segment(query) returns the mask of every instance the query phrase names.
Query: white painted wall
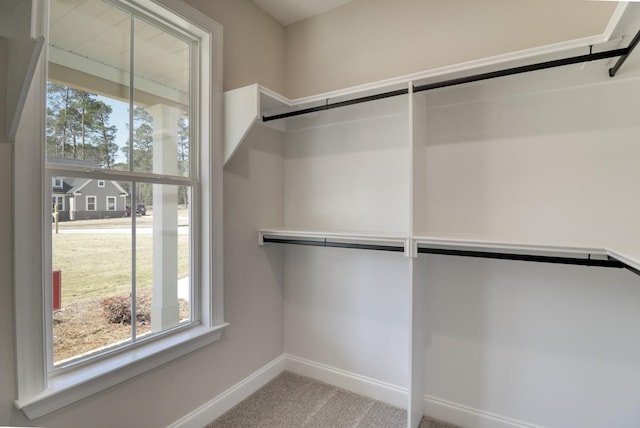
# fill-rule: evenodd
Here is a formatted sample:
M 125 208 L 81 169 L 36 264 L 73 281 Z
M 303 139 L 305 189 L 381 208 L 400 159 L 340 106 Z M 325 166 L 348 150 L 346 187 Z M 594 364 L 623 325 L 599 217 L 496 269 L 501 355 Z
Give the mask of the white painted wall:
M 640 79 L 640 67 L 630 62 L 626 64 L 625 72 L 614 79 L 608 77 L 606 63 L 588 64 L 584 71 L 579 65 L 420 94 L 426 98 L 426 176 L 423 191 L 427 199 L 426 213 L 418 213 L 426 218 L 426 233 L 462 233 L 509 237 L 546 242 L 582 242 L 639 241 L 640 199 L 634 197 L 640 177 L 640 124 L 636 114 L 640 106 Z
M 409 229 L 409 125 L 407 96 L 400 96 L 372 103 L 367 103 L 324 112 L 315 118 L 302 117 L 288 121 L 285 142 L 285 227 L 296 228 L 407 233 Z
M 427 138 L 422 150 L 427 170 L 421 196 L 426 200 L 417 223 L 429 233 L 469 233 L 542 242 L 638 241 L 640 237 L 640 200 L 636 197 L 640 174 L 640 124 L 636 114 L 640 107 L 640 63 L 635 57 L 614 80 L 608 77 L 606 64 L 588 64 L 584 70 L 579 66 L 424 93 L 426 128 L 418 132 Z M 421 255 L 420 262 L 426 264 L 424 308 L 424 360 L 425 412 L 465 426 L 495 427 L 522 426 L 509 419 L 536 426 L 569 427 L 637 426 L 639 417 L 640 352 L 640 277 L 623 270 Z M 487 412 L 498 416 L 497 420 L 486 417 Z
M 409 261 L 400 253 L 389 253 L 347 249 L 288 246 L 285 250 L 284 278 L 285 348 L 286 353 L 353 374 L 370 378 L 406 389 L 408 380 L 409 302 Z
M 292 228 L 409 233 L 409 122 L 407 95 L 375 102 L 324 112 L 319 115 L 288 120 L 285 138 L 285 228 Z M 284 266 L 285 350 L 288 354 L 353 374 L 404 388 L 408 387 L 409 299 L 409 261 L 402 254 L 343 249 L 288 246 L 285 250 Z
M 586 427 L 635 427 L 640 419 L 640 343 L 636 340 L 640 332 L 640 282 L 637 276 L 622 270 L 435 256 L 426 256 L 427 274 L 424 305 L 425 351 L 425 394 L 439 400 L 427 400 L 425 411 L 434 416 L 469 427 L 505 427 L 542 426 L 550 428 Z M 498 421 L 483 416 L 478 412 L 467 412 L 461 406 L 499 415 Z M 528 424 L 520 425 L 509 423 L 508 418 Z M 440 400 L 445 400 L 455 406 L 439 405 Z

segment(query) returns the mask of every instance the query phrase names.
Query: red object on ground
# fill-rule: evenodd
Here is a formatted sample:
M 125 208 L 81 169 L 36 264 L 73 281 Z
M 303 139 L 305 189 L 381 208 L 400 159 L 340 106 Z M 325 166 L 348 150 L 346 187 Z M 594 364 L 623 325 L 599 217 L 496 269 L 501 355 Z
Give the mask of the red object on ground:
M 61 271 L 56 269 L 53 273 L 53 310 L 57 310 L 61 308 Z

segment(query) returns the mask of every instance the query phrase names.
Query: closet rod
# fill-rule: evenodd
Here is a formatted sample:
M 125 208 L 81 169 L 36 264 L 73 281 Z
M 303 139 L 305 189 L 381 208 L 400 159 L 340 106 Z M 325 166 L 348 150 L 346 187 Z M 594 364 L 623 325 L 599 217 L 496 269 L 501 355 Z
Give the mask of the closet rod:
M 630 47 L 618 49 L 560 59 L 522 66 L 464 77 L 422 85 L 414 87 L 414 92 L 418 92 L 453 86 L 468 83 L 508 76 L 529 72 L 569 65 L 611 58 L 626 55 L 630 52 Z
M 401 89 L 363 97 L 339 102 L 331 103 L 327 102 L 323 105 L 315 107 L 269 116 L 263 116 L 263 122 L 286 118 L 294 116 L 302 115 L 346 106 L 356 104 L 392 97 L 400 95 L 408 94 L 408 89 Z
M 629 55 L 640 41 L 640 30 L 636 35 L 628 47 L 612 50 L 549 61 L 485 73 L 417 86 L 413 87 L 413 93 L 490 79 L 562 66 L 617 57 L 621 57 L 608 74 L 613 77 Z M 329 104 L 328 99 L 325 105 L 293 111 L 285 113 L 262 117 L 263 122 L 265 122 L 312 113 L 391 97 L 408 94 L 408 89 L 402 89 Z
M 375 244 L 345 243 L 328 241 L 324 239 L 320 241 L 316 240 L 270 238 L 265 236 L 262 241 L 265 243 L 287 244 L 311 246 L 328 247 L 354 249 L 400 252 L 404 252 L 404 246 L 381 245 Z
M 628 52 L 621 56 L 613 67 L 609 71 L 610 77 L 614 77 L 619 69 L 623 64 L 634 49 L 640 41 L 640 30 L 632 40 L 627 49 Z
M 611 256 L 608 256 L 609 260 L 617 261 L 623 264 L 623 267 L 628 270 L 640 276 L 640 270 L 625 263 Z
M 633 268 L 618 260 L 610 256 L 606 259 L 596 259 L 586 258 L 551 256 L 509 253 L 505 253 L 482 251 L 431 248 L 419 247 L 417 253 L 481 258 L 522 261 L 572 265 L 589 266 L 619 268 L 629 268 L 633 270 Z

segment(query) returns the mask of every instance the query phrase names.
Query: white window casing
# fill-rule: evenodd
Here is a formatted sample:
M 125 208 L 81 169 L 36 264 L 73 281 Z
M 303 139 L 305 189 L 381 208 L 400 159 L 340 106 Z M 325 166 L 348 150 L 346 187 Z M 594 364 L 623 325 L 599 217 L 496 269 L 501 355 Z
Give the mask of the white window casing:
M 115 196 L 107 196 L 106 199 L 106 210 L 109 211 L 116 211 L 117 209 L 117 200 Z
M 92 195 L 87 195 L 86 198 L 86 211 L 97 211 L 97 197 Z
M 198 269 L 194 274 L 192 296 L 197 305 L 193 315 L 199 322 L 175 328 L 136 345 L 134 349 L 125 349 L 58 370 L 52 370 L 52 350 L 46 339 L 52 323 L 51 264 L 46 235 L 51 231 L 51 182 L 45 183 L 46 174 L 56 174 L 55 168 L 45 174 L 45 155 L 47 52 L 41 54 L 27 97 L 24 110 L 15 140 L 14 157 L 14 186 L 13 199 L 14 298 L 17 393 L 15 404 L 30 419 L 37 418 L 110 387 L 218 340 L 225 326 L 223 310 L 222 146 L 222 27 L 188 5 L 178 0 L 120 0 L 125 6 L 165 22 L 197 39 L 197 71 L 199 88 L 193 99 L 196 128 L 193 133 L 200 142 L 197 157 L 198 183 L 196 187 L 200 194 L 200 203 L 193 214 L 200 229 L 194 236 L 194 246 L 198 248 Z M 32 34 L 48 34 L 48 0 L 33 0 Z M 104 170 L 100 179 L 110 180 L 109 170 Z M 79 169 L 77 176 L 84 176 Z

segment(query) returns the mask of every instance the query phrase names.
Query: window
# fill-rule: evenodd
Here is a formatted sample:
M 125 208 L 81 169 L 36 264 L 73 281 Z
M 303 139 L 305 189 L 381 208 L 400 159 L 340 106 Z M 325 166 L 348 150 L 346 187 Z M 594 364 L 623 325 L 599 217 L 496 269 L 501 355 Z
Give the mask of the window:
M 86 0 L 82 2 L 50 1 L 49 12 L 34 7 L 35 13 L 48 13 L 50 17 L 36 17 L 32 23 L 49 23 L 48 62 L 38 64 L 15 143 L 15 230 L 22 238 L 14 242 L 18 396 L 15 403 L 31 420 L 218 340 L 224 327 L 222 293 L 222 254 L 221 27 L 180 0 Z M 72 322 L 58 322 L 63 311 L 52 312 L 51 270 L 63 270 L 62 304 L 89 307 L 92 318 L 102 313 L 107 302 L 109 338 L 92 341 L 88 348 L 65 347 L 63 342 L 79 334 L 59 328 Z M 70 223 L 64 226 L 77 231 L 56 237 L 50 225 L 51 209 L 42 210 L 42 197 L 51 198 L 55 177 L 64 177 L 69 189 Z M 107 211 L 117 208 L 117 197 L 133 212 L 124 231 L 100 217 L 99 201 L 106 201 Z M 91 229 L 112 229 L 107 234 L 81 232 L 82 221 L 91 221 Z M 29 166 L 44 163 L 44 170 L 29 171 Z M 171 298 L 172 292 L 178 291 L 182 299 Z M 75 86 L 80 74 L 83 87 Z
M 86 199 L 86 210 L 89 211 L 95 211 L 97 210 L 96 203 L 96 196 L 87 196 Z
M 103 180 L 98 180 L 98 183 L 97 184 L 99 188 L 104 188 L 105 186 L 105 181 Z
M 58 189 L 64 188 L 63 187 L 63 180 L 60 178 L 58 178 L 54 177 L 53 179 L 52 177 L 52 182 L 53 188 Z
M 107 211 L 116 211 L 116 197 L 112 196 L 107 196 L 106 201 Z
M 58 196 L 54 195 L 52 198 L 53 212 L 56 212 L 56 208 L 58 212 L 64 211 L 64 197 L 62 196 Z

